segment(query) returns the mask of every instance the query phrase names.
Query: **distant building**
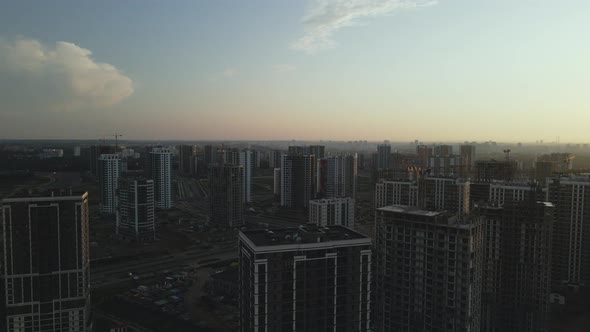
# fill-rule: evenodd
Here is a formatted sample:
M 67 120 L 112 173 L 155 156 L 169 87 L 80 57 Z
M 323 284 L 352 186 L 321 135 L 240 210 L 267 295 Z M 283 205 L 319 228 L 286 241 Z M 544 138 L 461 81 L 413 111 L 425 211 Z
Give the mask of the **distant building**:
M 559 163 L 552 161 L 536 161 L 535 164 L 534 176 L 534 180 L 541 185 L 544 186 L 547 184 L 547 179 L 556 175 L 554 174 L 560 171 Z
M 288 149 L 288 154 L 293 155 L 311 155 L 315 156 L 316 160 L 325 158 L 325 146 L 319 145 L 312 145 L 310 146 L 289 146 Z
M 275 229 L 271 231 L 260 230 L 244 231 L 239 233 L 240 332 L 260 331 L 370 331 L 371 319 L 371 239 L 342 226 L 317 227 L 311 224 L 297 228 Z
M 243 175 L 243 182 L 244 180 L 243 188 L 244 192 L 243 195 L 243 199 L 246 204 L 252 202 L 252 193 L 251 195 L 252 187 L 252 179 L 253 173 L 255 166 L 255 154 L 253 150 L 245 150 L 239 153 L 239 165 L 243 167 L 244 174 Z
M 376 168 L 379 169 L 389 169 L 390 164 L 391 146 L 392 145 L 386 144 L 379 144 L 377 147 L 377 153 Z
M 24 195 L 0 200 L 0 217 L 3 242 L 2 247 L 4 254 L 0 256 L 3 294 L 2 298 L 3 324 L 8 332 L 35 331 L 39 332 L 70 331 L 84 332 L 91 331 L 89 281 L 89 254 L 88 193 L 68 193 L 56 191 L 35 195 Z
M 280 196 L 281 194 L 281 169 L 279 168 L 274 168 L 273 173 L 273 192 L 275 196 Z
M 460 152 L 461 160 L 463 164 L 463 168 L 464 174 L 468 176 L 472 176 L 474 171 L 476 155 L 476 149 L 474 145 L 461 145 L 460 148 Z
M 357 189 L 357 157 L 356 153 L 351 155 L 344 155 L 332 156 L 319 160 L 319 170 L 318 191 L 324 198 L 345 197 L 355 198 Z
M 63 149 L 43 149 L 41 153 L 39 154 L 39 158 L 43 160 L 44 159 L 59 158 L 63 158 L 63 153 L 64 155 Z
M 378 208 L 393 205 L 405 205 L 417 207 L 418 205 L 418 185 L 416 181 L 408 180 L 393 181 L 381 180 L 376 184 L 375 203 L 375 207 Z
M 109 214 L 113 214 L 116 212 L 117 202 L 117 197 L 118 181 L 121 169 L 121 162 L 119 154 L 101 154 L 98 160 L 98 171 L 97 175 L 98 177 L 101 197 L 100 208 L 101 213 Z
M 484 234 L 484 253 L 482 299 L 482 332 L 500 331 L 505 332 L 536 331 L 549 331 L 549 300 L 551 288 L 551 268 L 552 238 L 554 215 L 554 206 L 550 203 L 539 202 L 532 195 L 530 200 L 508 202 L 501 207 L 494 205 L 483 205 L 478 211 L 483 217 L 485 230 Z
M 196 173 L 197 162 L 196 155 L 197 153 L 196 146 L 192 145 L 178 145 L 179 157 L 179 174 L 186 176 L 194 176 Z
M 433 150 L 432 148 L 425 145 L 418 145 L 416 148 L 417 157 L 418 157 L 419 166 L 423 167 L 427 167 L 428 165 L 429 159 L 433 154 Z
M 296 208 L 308 208 L 310 200 L 315 198 L 316 188 L 316 174 L 317 170 L 316 159 L 315 155 L 283 155 L 281 169 L 281 206 Z
M 215 224 L 231 227 L 242 225 L 244 222 L 243 214 L 244 206 L 243 194 L 244 176 L 244 171 L 243 167 L 236 165 L 211 165 L 209 168 L 209 188 L 210 210 L 210 221 Z
M 163 209 L 170 209 L 172 206 L 173 195 L 172 188 L 172 151 L 168 148 L 158 147 L 151 150 L 149 154 L 149 168 L 148 177 L 154 181 L 154 196 L 156 208 Z
M 384 332 L 391 331 L 434 331 L 445 332 L 468 331 L 476 332 L 480 330 L 483 239 L 483 230 L 481 218 L 466 219 L 455 217 L 450 217 L 443 212 L 433 212 L 405 206 L 391 206 L 376 209 L 376 232 L 373 276 L 375 300 L 371 317 L 374 331 Z
M 475 171 L 474 178 L 479 181 L 491 181 L 495 180 L 502 181 L 512 181 L 517 180 L 518 161 L 513 160 L 506 160 L 502 161 L 492 160 L 481 160 L 475 162 Z
M 461 156 L 455 155 L 435 155 L 429 157 L 428 162 L 428 168 L 432 176 L 445 177 L 459 177 L 464 175 L 463 166 L 463 162 Z
M 334 198 L 311 200 L 309 203 L 309 222 L 321 226 L 327 226 L 338 225 L 353 228 L 355 220 L 355 199 L 348 197 L 344 198 Z
M 449 145 L 436 145 L 434 146 L 433 155 L 436 156 L 441 156 L 439 157 L 449 156 L 453 155 L 453 146 Z
M 282 151 L 278 150 L 274 150 L 269 152 L 269 167 L 272 168 L 280 168 L 281 166 L 281 161 Z
M 116 234 L 128 239 L 140 242 L 152 241 L 156 238 L 155 223 L 155 213 L 154 190 L 153 180 L 141 176 L 131 175 L 124 175 L 119 180 L 117 217 L 116 220 Z

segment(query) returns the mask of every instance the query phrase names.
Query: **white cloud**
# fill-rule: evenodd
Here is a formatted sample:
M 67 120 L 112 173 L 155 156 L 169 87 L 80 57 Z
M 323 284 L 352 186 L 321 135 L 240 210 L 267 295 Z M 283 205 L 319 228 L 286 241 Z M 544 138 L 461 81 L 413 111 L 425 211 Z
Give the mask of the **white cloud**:
M 0 38 L 0 109 L 8 112 L 37 111 L 74 111 L 84 109 L 96 109 L 109 107 L 122 101 L 134 92 L 132 80 L 110 64 L 97 62 L 91 57 L 92 51 L 80 47 L 72 43 L 60 41 L 52 45 L 44 45 L 36 40 L 19 38 L 11 41 Z
M 290 72 L 294 71 L 296 69 L 294 65 L 288 64 L 277 64 L 272 66 L 274 71 L 279 73 Z
M 290 47 L 295 50 L 300 50 L 310 54 L 320 51 L 332 48 L 336 45 L 332 37 L 336 32 L 342 28 L 352 26 L 356 24 L 358 19 L 386 15 L 398 10 L 428 6 L 436 4 L 437 0 L 311 0 L 303 21 L 305 34 L 302 37 L 291 43 Z
M 236 76 L 238 73 L 238 71 L 232 68 L 228 67 L 227 69 L 226 67 L 222 73 L 223 76 L 229 78 Z

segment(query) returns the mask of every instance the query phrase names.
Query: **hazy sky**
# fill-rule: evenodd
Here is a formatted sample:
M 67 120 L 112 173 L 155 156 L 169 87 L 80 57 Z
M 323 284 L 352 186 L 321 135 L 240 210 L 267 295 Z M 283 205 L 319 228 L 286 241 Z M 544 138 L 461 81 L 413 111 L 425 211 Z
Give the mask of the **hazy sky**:
M 225 139 L 442 140 L 550 141 L 559 135 L 562 142 L 590 142 L 590 1 L 586 0 L 424 0 L 233 0 L 188 1 L 165 0 L 35 1 L 3 1 L 0 7 L 0 138 L 98 138 L 120 132 L 130 139 Z

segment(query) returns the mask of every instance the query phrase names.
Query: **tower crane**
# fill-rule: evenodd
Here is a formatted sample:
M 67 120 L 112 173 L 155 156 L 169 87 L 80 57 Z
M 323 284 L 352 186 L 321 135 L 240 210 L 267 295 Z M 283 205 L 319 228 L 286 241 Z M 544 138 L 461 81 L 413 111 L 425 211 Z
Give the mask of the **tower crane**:
M 115 137 L 115 143 L 116 151 L 118 151 L 118 138 L 123 136 L 124 135 L 115 133 L 114 135 L 113 133 L 113 137 Z

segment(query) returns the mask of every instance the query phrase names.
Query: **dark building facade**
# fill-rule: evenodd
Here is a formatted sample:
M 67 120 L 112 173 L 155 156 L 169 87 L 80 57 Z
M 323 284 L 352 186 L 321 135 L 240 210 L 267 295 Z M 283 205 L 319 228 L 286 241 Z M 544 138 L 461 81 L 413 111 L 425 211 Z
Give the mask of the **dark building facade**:
M 502 161 L 492 160 L 480 160 L 475 163 L 475 171 L 474 178 L 479 181 L 490 181 L 494 180 L 501 181 L 513 181 L 517 179 L 518 163 L 514 160 L 506 160 Z
M 317 191 L 317 172 L 316 157 L 313 155 L 283 155 L 280 172 L 281 172 L 281 206 L 295 208 L 308 208 L 310 200 L 315 198 Z
M 483 239 L 483 225 L 480 217 L 468 219 L 450 216 L 443 212 L 427 211 L 412 207 L 398 205 L 376 209 L 376 221 L 374 255 L 375 266 L 374 270 L 375 296 L 373 323 L 374 331 L 380 332 L 401 331 L 478 332 L 480 327 Z
M 119 178 L 118 199 L 118 203 L 116 219 L 116 234 L 126 239 L 142 242 L 155 240 L 156 235 L 155 224 L 155 208 L 153 180 L 147 179 L 145 177 L 134 175 L 125 175 Z
M 240 232 L 239 239 L 239 275 L 240 331 L 305 331 L 309 332 L 322 331 L 369 331 L 371 323 L 370 301 L 371 297 L 371 241 L 368 237 L 341 226 L 318 227 L 310 224 L 296 228 Z
M 550 203 L 536 201 L 536 196 L 532 193 L 529 198 L 523 201 L 510 201 L 501 206 L 489 204 L 479 207 L 478 212 L 484 219 L 484 251 L 482 309 L 482 331 L 493 332 L 548 331 L 549 300 L 551 285 L 551 261 L 554 206 Z
M 242 225 L 244 221 L 243 217 L 244 203 L 243 198 L 244 174 L 244 170 L 242 166 L 234 165 L 211 165 L 209 168 L 209 188 L 210 210 L 210 222 L 231 227 Z
M 3 297 L 4 323 L 8 332 L 34 331 L 38 332 L 65 331 L 81 332 L 90 331 L 89 290 L 88 193 L 68 194 L 56 191 L 38 195 L 26 195 L 0 200 L 3 245 L 1 258 L 3 275 L 2 283 L 5 293 Z
M 196 146 L 192 145 L 179 145 L 178 148 L 179 153 L 178 157 L 179 166 L 178 168 L 179 174 L 186 176 L 192 176 L 196 175 L 197 171 L 197 151 Z

